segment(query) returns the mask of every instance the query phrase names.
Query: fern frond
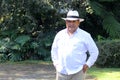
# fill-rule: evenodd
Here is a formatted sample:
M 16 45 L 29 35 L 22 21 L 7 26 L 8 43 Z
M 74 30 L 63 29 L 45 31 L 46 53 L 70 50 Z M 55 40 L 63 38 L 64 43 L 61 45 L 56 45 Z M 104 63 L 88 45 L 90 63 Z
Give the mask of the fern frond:
M 97 1 L 104 2 L 109 2 L 120 1 L 118 0 L 99 0 Z
M 100 16 L 103 20 L 103 28 L 109 33 L 110 37 L 115 38 L 120 38 L 120 24 L 115 18 L 112 12 L 108 12 L 105 7 L 97 2 L 93 1 L 90 1 L 90 4 L 92 5 L 90 5 L 95 12 L 95 14 Z M 108 0 L 111 1 L 113 0 Z
M 103 6 L 97 2 L 93 1 L 91 1 L 89 2 L 92 9 L 94 10 L 95 14 L 100 15 L 98 16 L 104 17 L 107 13 L 104 6 Z
M 111 35 L 109 36 L 116 38 L 120 38 L 120 23 L 111 15 L 106 15 L 103 21 L 103 28 L 107 30 L 106 31 Z

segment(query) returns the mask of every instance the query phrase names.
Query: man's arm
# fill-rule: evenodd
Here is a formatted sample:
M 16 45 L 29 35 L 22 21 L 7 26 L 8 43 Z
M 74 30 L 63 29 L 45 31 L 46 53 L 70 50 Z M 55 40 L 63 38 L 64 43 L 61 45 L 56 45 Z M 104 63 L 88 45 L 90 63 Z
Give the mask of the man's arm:
M 86 66 L 87 64 L 89 68 L 90 67 L 94 64 L 98 57 L 99 52 L 97 47 L 94 41 L 90 35 L 87 40 L 87 45 L 86 45 L 89 53 L 90 55 L 86 63 Z
M 58 50 L 57 43 L 57 37 L 55 37 L 55 38 L 52 45 L 51 50 L 51 56 L 53 63 L 54 66 L 56 66 L 58 62 L 57 58 L 58 60 L 57 48 Z

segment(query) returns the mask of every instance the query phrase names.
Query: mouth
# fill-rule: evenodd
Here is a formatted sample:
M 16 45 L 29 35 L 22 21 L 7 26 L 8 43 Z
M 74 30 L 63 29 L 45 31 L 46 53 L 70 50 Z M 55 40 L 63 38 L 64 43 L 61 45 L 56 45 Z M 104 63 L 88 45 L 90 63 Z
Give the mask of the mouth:
M 74 30 L 74 27 L 73 26 L 69 26 L 68 29 L 68 30 L 72 31 L 70 30 Z
M 74 26 L 68 26 L 68 28 L 74 28 Z

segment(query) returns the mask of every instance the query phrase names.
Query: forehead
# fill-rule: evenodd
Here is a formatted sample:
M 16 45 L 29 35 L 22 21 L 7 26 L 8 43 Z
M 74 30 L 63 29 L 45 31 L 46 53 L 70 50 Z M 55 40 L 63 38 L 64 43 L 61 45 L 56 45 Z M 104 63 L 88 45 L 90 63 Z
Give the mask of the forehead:
M 79 22 L 79 20 L 66 20 L 66 22 Z

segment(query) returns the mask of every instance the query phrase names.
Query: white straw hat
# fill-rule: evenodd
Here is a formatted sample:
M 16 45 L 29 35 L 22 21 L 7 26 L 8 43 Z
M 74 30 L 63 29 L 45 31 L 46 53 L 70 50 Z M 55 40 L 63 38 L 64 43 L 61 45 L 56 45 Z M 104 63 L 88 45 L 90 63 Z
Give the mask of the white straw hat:
M 67 14 L 67 17 L 66 18 L 62 18 L 62 19 L 67 20 L 80 20 L 78 21 L 83 22 L 85 20 L 81 18 L 80 19 L 78 11 L 74 10 L 75 11 L 70 10 Z

